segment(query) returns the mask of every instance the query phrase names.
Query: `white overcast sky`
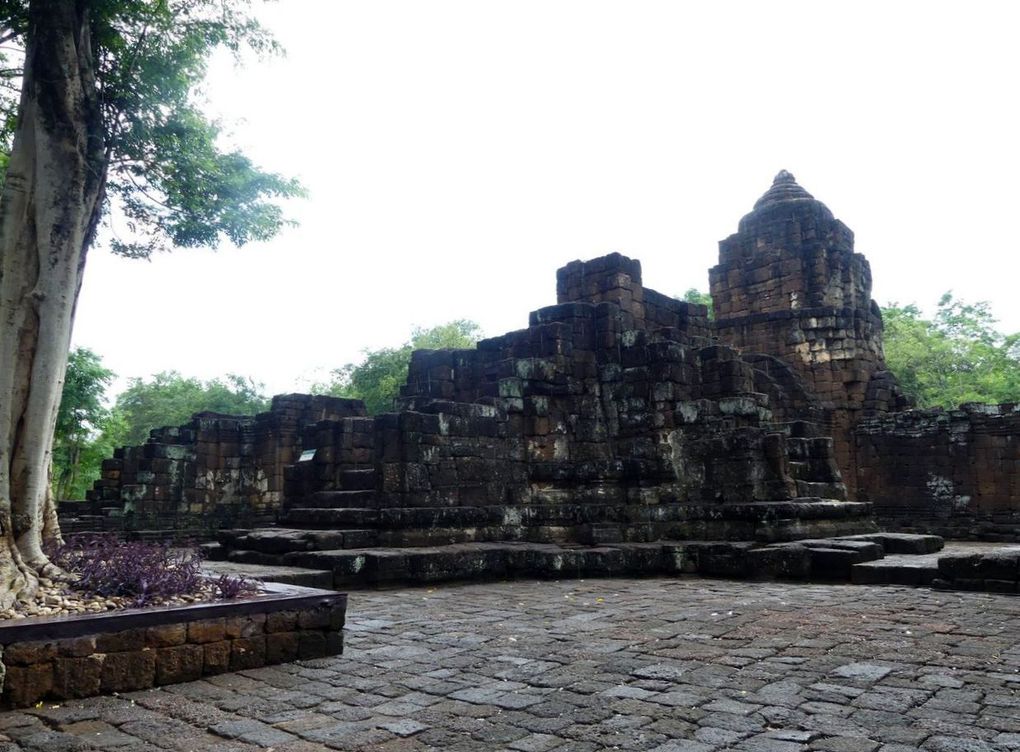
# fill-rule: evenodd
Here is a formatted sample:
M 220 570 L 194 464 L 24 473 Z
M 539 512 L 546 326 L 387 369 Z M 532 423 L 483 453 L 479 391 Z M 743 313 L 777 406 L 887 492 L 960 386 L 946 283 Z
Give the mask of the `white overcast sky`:
M 361 349 L 399 345 L 413 327 L 470 317 L 490 336 L 526 326 L 528 311 L 555 302 L 555 270 L 568 261 L 618 251 L 642 260 L 645 285 L 671 295 L 706 285 L 719 240 L 729 235 L 780 169 L 787 169 L 856 233 L 857 248 L 870 259 L 878 302 L 915 302 L 929 310 L 946 289 L 970 301 L 989 300 L 1006 331 L 1020 330 L 1020 268 L 1017 220 L 1020 198 L 1020 4 L 1013 2 L 693 2 L 595 1 L 282 0 L 259 13 L 287 50 L 287 57 L 238 67 L 223 59 L 214 66 L 207 87 L 208 111 L 225 121 L 233 141 L 265 167 L 302 179 L 310 195 L 286 209 L 301 225 L 260 246 L 180 251 L 143 262 L 115 258 L 100 246 L 89 257 L 73 342 L 95 349 L 122 378 L 172 369 L 205 379 L 232 372 L 253 376 L 272 393 L 297 390 L 316 372 L 358 359 Z

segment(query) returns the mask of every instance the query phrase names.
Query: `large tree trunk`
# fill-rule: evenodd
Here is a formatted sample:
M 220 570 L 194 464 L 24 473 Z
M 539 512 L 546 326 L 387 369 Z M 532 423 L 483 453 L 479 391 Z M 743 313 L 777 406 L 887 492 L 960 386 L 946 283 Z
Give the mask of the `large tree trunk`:
M 103 201 L 106 165 L 86 0 L 33 0 L 30 4 L 24 79 L 16 133 L 0 201 L 0 608 L 7 608 L 15 598 L 30 598 L 37 586 L 37 577 L 50 566 L 42 549 L 44 539 L 60 538 L 50 481 L 53 436 L 68 353 L 70 334 L 85 258 Z

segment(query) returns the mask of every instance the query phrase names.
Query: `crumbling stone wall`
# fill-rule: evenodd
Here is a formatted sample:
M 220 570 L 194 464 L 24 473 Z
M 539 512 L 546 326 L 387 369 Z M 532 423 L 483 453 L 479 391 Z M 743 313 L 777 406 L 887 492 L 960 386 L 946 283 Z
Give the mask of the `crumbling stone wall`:
M 954 538 L 985 538 L 1020 539 L 1020 405 L 968 405 L 949 411 L 940 409 L 914 410 L 863 419 L 856 428 L 858 486 L 861 500 L 871 501 L 883 526 L 892 529 L 932 532 Z
M 318 421 L 305 425 L 300 442 L 305 449 L 298 460 L 284 469 L 285 498 L 305 498 L 322 489 L 338 489 L 374 491 L 376 487 L 375 458 L 376 442 L 374 418 L 363 415 Z
M 704 338 L 706 342 L 712 335 L 706 306 L 690 303 L 666 296 L 643 286 L 640 261 L 615 253 L 591 260 L 571 262 L 557 271 L 557 304 L 614 302 L 624 314 L 630 314 L 626 324 L 639 331 L 667 328 L 682 331 L 685 336 Z M 532 327 L 537 323 L 533 318 L 531 322 Z
M 798 495 L 796 480 L 788 472 L 787 436 L 773 424 L 769 397 L 756 390 L 756 383 L 769 382 L 776 397 L 783 398 L 783 387 L 742 359 L 733 348 L 712 344 L 706 307 L 668 298 L 642 286 L 640 262 L 615 254 L 587 262 L 571 262 L 557 273 L 558 304 L 533 312 L 527 329 L 481 342 L 476 351 L 416 352 L 403 394 L 408 408 L 434 396 L 467 403 L 488 399 L 507 413 L 507 433 L 518 441 L 508 447 L 526 467 L 527 499 L 546 501 L 592 497 L 646 503 L 667 499 L 678 501 L 741 501 L 788 499 Z M 826 467 L 833 499 L 845 494 Z
M 255 416 L 231 416 L 200 412 L 185 426 L 154 429 L 148 441 L 141 446 L 120 448 L 102 466 L 102 475 L 88 495 L 89 513 L 99 520 L 115 520 L 114 526 L 132 530 L 169 530 L 199 534 L 225 526 L 273 521 L 283 499 L 285 468 L 298 460 L 302 446 L 302 432 L 305 426 L 323 419 L 365 414 L 361 402 L 328 397 L 293 394 L 274 397 L 269 411 Z
M 436 507 L 485 505 L 520 502 L 515 493 L 523 477 L 507 434 L 507 415 L 492 405 L 427 400 L 417 408 L 372 417 L 322 421 L 306 429 L 306 445 L 315 451 L 289 471 L 288 496 L 299 507 L 320 491 L 348 492 L 353 507 L 368 498 L 374 507 Z

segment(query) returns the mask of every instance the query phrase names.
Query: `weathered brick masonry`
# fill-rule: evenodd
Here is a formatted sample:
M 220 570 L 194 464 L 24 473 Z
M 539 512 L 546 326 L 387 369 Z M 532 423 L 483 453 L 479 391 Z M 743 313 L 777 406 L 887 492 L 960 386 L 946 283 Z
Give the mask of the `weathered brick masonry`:
M 294 394 L 274 396 L 270 411 L 251 417 L 200 413 L 184 426 L 155 429 L 144 445 L 118 449 L 113 458 L 103 461 L 102 476 L 88 496 L 88 510 L 73 506 L 78 519 L 65 526 L 65 533 L 81 527 L 165 531 L 196 535 L 226 526 L 273 522 L 282 502 L 285 468 L 297 461 L 301 453 L 303 428 L 317 421 L 365 414 L 361 402 L 328 397 Z
M 951 411 L 939 409 L 909 411 L 866 418 L 856 428 L 858 479 L 861 500 L 872 502 L 884 528 L 935 533 L 945 537 L 1020 540 L 1020 405 L 970 405 Z
M 0 626 L 0 706 L 23 707 L 46 701 L 64 701 L 96 695 L 139 690 L 157 686 L 195 680 L 205 676 L 342 653 L 347 596 L 322 590 L 274 585 L 266 597 L 240 602 L 169 608 L 152 607 L 133 611 L 66 618 L 62 620 L 26 619 Z

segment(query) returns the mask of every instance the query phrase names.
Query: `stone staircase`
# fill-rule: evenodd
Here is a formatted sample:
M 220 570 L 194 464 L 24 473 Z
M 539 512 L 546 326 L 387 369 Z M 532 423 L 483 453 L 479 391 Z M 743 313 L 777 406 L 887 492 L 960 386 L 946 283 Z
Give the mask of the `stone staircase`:
M 606 545 L 622 543 L 649 543 L 661 540 L 736 540 L 768 542 L 874 531 L 868 505 L 812 498 L 739 504 L 697 504 L 674 502 L 651 504 L 621 503 L 540 503 L 520 505 L 379 507 L 371 490 L 316 491 L 285 511 L 278 527 L 218 531 L 218 544 L 206 547 L 212 557 L 252 563 L 282 563 L 273 558 L 292 552 L 380 547 L 397 548 L 495 542 L 588 545 Z
M 450 515 L 462 524 L 466 509 L 383 510 L 370 507 L 316 507 L 303 505 L 294 509 L 331 511 L 348 526 L 317 530 L 318 520 L 301 516 L 310 527 L 271 528 L 221 531 L 218 543 L 206 545 L 207 558 L 234 564 L 297 568 L 331 573 L 333 588 L 427 583 L 484 578 L 630 576 L 691 574 L 749 579 L 783 579 L 846 582 L 898 582 L 897 568 L 871 569 L 867 580 L 856 568 L 882 562 L 887 555 L 895 559 L 926 558 L 943 546 L 938 536 L 875 533 L 773 542 L 749 542 L 745 540 L 633 539 L 634 525 L 596 525 L 588 534 L 613 540 L 559 542 L 537 539 L 544 528 L 523 526 L 517 519 L 516 538 L 508 537 L 506 527 L 499 528 L 499 538 L 448 540 L 458 530 L 465 539 L 472 528 L 393 527 L 394 521 L 405 515 L 416 524 Z M 408 538 L 431 538 L 431 544 L 407 545 Z M 507 514 L 474 508 L 474 515 Z M 629 541 L 607 531 L 629 531 Z
M 939 560 L 943 554 L 940 552 L 920 555 L 890 555 L 880 559 L 854 564 L 851 570 L 852 583 L 865 585 L 876 584 L 887 584 L 917 587 L 931 587 L 939 577 Z
M 956 541 L 946 544 L 939 536 L 902 533 L 874 533 L 763 544 L 743 541 L 660 540 L 651 542 L 615 542 L 596 545 L 546 543 L 529 541 L 482 541 L 398 548 L 339 546 L 346 531 L 266 530 L 226 532 L 225 539 L 248 548 L 236 549 L 224 544 L 206 544 L 210 556 L 209 569 L 216 573 L 241 574 L 259 579 L 325 587 L 373 587 L 476 579 L 694 575 L 754 580 L 770 579 L 969 590 L 1014 594 L 1020 593 L 1020 546 Z
M 1020 546 L 988 542 L 953 541 L 937 551 L 919 555 L 894 554 L 879 560 L 856 564 L 852 569 L 852 581 L 856 584 L 888 584 L 1003 593 L 1020 593 Z
M 123 529 L 123 506 L 120 502 L 115 503 L 98 500 L 79 501 L 75 500 L 62 500 L 57 503 L 60 521 L 61 531 L 66 536 L 70 535 L 109 532 L 117 532 Z

